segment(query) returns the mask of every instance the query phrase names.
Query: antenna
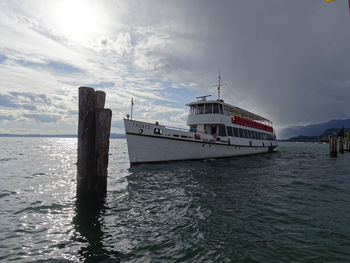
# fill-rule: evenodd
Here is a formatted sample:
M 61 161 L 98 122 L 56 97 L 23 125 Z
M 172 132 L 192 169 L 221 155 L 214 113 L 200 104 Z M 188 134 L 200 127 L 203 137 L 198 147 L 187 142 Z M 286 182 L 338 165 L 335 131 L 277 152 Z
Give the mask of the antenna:
M 219 69 L 219 73 L 218 80 L 219 80 L 218 87 L 218 100 L 220 100 L 220 91 L 221 81 L 221 77 L 220 73 L 221 73 Z
M 220 91 L 221 86 L 223 86 L 227 84 L 222 84 L 221 81 L 221 72 L 219 69 L 218 83 L 219 84 L 214 86 L 217 87 L 218 91 L 218 100 L 220 100 L 220 93 L 221 89 Z
M 133 98 L 131 98 L 131 114 L 130 118 L 132 121 L 133 109 L 133 104 L 134 106 Z

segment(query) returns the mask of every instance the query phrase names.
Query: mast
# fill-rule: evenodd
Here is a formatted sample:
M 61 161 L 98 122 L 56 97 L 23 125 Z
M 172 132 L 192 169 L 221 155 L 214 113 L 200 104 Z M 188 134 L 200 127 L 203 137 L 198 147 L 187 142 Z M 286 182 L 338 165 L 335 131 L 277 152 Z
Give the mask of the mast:
M 131 109 L 131 114 L 130 118 L 132 121 L 133 109 L 133 104 L 134 106 L 133 98 L 131 98 L 131 107 L 130 111 Z
M 218 88 L 218 100 L 220 100 L 220 91 L 221 83 L 221 79 L 220 70 L 219 72 L 218 81 L 219 79 Z

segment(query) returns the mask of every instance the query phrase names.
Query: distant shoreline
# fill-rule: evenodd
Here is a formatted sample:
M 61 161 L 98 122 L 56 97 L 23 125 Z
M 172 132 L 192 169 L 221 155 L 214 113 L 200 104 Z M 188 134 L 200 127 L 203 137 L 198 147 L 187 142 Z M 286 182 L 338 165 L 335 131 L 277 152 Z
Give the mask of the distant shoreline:
M 34 134 L 0 134 L 0 137 L 6 137 L 25 138 L 77 138 L 77 135 L 75 134 Z M 113 139 L 122 139 L 126 138 L 125 134 L 121 134 L 111 133 L 110 138 Z

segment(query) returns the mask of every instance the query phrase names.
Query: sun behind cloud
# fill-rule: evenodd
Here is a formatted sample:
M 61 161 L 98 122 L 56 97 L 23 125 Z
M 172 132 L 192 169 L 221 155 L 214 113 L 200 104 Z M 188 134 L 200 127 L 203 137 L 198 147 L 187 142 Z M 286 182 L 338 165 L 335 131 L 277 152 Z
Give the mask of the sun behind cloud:
M 100 16 L 98 11 L 90 1 L 76 0 L 65 0 L 57 3 L 57 7 L 55 8 L 54 17 L 56 21 L 57 25 L 57 29 L 59 33 L 70 39 L 85 41 L 95 36 L 99 29 L 99 24 Z

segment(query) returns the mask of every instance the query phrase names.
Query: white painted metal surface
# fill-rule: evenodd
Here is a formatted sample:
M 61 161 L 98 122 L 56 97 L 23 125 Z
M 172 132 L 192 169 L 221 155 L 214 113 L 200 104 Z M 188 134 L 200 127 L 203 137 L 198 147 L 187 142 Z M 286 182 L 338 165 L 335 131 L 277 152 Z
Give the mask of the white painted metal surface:
M 270 151 L 277 146 L 277 141 L 257 140 L 230 136 L 222 137 L 218 140 L 219 137 L 215 137 L 211 134 L 199 133 L 194 133 L 184 130 L 167 128 L 166 126 L 136 121 L 134 120 L 124 119 L 130 163 L 133 165 L 140 163 L 146 163 L 179 160 L 189 160 L 213 158 L 222 158 L 234 156 L 256 154 Z

